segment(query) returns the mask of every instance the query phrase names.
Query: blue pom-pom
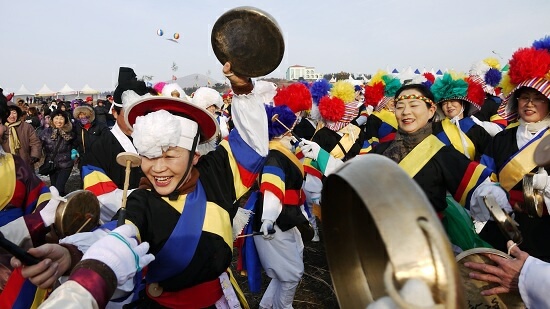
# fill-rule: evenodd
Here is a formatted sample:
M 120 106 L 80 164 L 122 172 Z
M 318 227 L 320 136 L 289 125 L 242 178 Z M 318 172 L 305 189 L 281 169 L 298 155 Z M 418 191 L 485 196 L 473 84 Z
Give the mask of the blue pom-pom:
M 289 128 L 292 128 L 296 120 L 296 116 L 289 107 L 285 105 L 275 106 L 265 105 L 268 122 L 268 132 L 270 141 L 273 138 L 281 135 L 288 131 L 288 130 L 277 121 L 273 121 L 273 117 L 276 113 L 279 116 L 276 118 Z
M 305 80 L 299 80 L 299 84 L 300 83 L 304 85 L 309 89 L 311 86 L 311 84 Z
M 533 43 L 533 47 L 536 49 L 540 50 L 541 49 L 545 49 L 550 52 L 550 36 L 546 36 L 540 40 L 538 40 Z
M 313 102 L 317 105 L 318 105 L 320 99 L 329 93 L 330 90 L 332 86 L 326 79 L 321 79 L 315 82 L 314 82 L 310 89 L 310 90 L 312 97 Z
M 429 89 L 430 89 L 433 84 L 431 81 L 427 80 L 427 81 L 420 83 L 423 85 Z
M 486 72 L 485 77 L 484 79 L 487 84 L 493 87 L 496 87 L 500 82 L 502 78 L 502 74 L 501 71 L 494 68 L 491 68 Z

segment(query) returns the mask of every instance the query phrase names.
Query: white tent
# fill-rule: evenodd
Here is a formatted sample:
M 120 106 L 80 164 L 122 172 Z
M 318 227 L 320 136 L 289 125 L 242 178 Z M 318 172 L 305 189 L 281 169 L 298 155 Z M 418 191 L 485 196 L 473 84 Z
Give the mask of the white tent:
M 79 91 L 82 94 L 99 94 L 99 91 L 92 88 L 87 84 Z
M 21 87 L 15 92 L 15 96 L 33 96 L 34 94 L 30 91 L 23 85 L 21 85 Z
M 49 88 L 46 84 L 44 84 L 41 89 L 36 92 L 35 96 L 41 97 L 54 96 L 57 94 Z
M 76 91 L 67 84 L 65 84 L 63 88 L 56 93 L 59 95 L 67 95 L 76 94 Z

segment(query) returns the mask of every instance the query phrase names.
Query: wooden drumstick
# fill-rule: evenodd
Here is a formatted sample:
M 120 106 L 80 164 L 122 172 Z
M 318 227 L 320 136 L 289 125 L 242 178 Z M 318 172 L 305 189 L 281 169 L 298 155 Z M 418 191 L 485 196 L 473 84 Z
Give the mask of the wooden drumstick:
M 125 221 L 126 215 L 126 208 L 127 194 L 129 183 L 131 168 L 134 167 L 140 166 L 141 162 L 141 157 L 135 153 L 127 152 L 123 152 L 118 154 L 116 160 L 119 165 L 125 166 L 125 178 L 123 191 L 122 204 L 120 209 L 117 223 L 117 227 L 123 225 Z
M 301 138 L 298 136 L 289 128 L 282 122 L 278 119 L 279 115 L 278 114 L 274 114 L 272 117 L 272 122 L 277 122 L 286 129 L 292 134 L 293 142 L 295 143 L 300 142 Z

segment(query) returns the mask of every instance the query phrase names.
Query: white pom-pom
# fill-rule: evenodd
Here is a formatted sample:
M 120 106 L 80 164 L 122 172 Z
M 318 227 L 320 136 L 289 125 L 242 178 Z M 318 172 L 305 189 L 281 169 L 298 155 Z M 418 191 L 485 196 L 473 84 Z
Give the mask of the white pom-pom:
M 141 99 L 144 98 L 148 97 L 152 97 L 152 95 L 148 94 L 141 96 L 132 90 L 127 90 L 122 93 L 121 98 L 123 106 L 126 110 L 136 102 Z
M 177 117 L 164 110 L 160 110 L 146 115 L 137 117 L 134 125 L 132 134 L 133 142 L 139 154 L 149 158 L 153 158 L 160 157 L 164 151 L 171 147 L 178 145 L 181 134 L 181 123 Z
M 491 68 L 488 64 L 483 61 L 479 61 L 472 65 L 472 66 L 469 72 L 469 75 L 472 75 L 477 76 L 483 78 L 487 72 Z
M 221 108 L 223 101 L 220 94 L 215 90 L 211 88 L 205 87 L 201 87 L 196 90 L 192 99 L 192 103 L 196 105 L 205 109 L 212 105 L 216 105 L 216 107 Z

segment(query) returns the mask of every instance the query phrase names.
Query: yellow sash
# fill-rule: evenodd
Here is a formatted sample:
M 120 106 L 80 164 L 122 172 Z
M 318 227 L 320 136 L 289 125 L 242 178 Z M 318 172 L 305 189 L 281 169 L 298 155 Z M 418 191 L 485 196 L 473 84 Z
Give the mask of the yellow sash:
M 537 166 L 534 161 L 534 151 L 542 139 L 546 136 L 550 135 L 550 130 L 547 129 L 545 133 L 527 146 L 518 151 L 510 161 L 503 167 L 499 173 L 499 180 L 501 185 L 505 190 L 510 191 L 517 183 L 523 179 L 523 176 L 530 172 Z
M 344 134 L 339 141 L 347 153 L 349 151 L 359 136 L 360 132 L 360 128 L 352 124 L 348 124 L 348 125 L 337 132 Z M 330 152 L 331 155 L 337 159 L 342 159 L 345 155 L 340 146 L 336 145 Z M 355 138 L 353 140 L 351 135 L 349 129 Z
M 11 200 L 15 191 L 16 179 L 15 163 L 12 154 L 7 153 L 0 157 L 0 180 L 1 178 L 3 183 L 0 187 L 0 210 L 4 209 L 4 208 Z
M 376 112 L 376 111 L 371 114 L 375 115 L 379 118 L 384 122 L 390 125 L 395 129 L 398 127 L 397 120 L 394 113 L 389 111 L 385 109 L 380 110 L 382 111 Z
M 421 142 L 408 154 L 403 158 L 399 164 L 399 165 L 412 179 L 425 165 L 445 144 L 439 140 L 435 135 L 430 135 Z
M 303 165 L 296 156 L 295 154 L 294 154 L 280 143 L 281 142 L 275 141 L 270 141 L 269 144 L 269 149 L 277 150 L 283 154 L 300 170 L 302 177 L 304 177 L 304 169 Z
M 447 118 L 441 121 L 443 129 L 445 133 L 454 147 L 456 149 L 465 155 L 465 152 L 460 135 L 462 134 L 464 137 L 467 145 L 469 158 L 472 160 L 475 158 L 475 147 L 473 143 L 470 139 L 464 132 L 460 132 L 459 128 L 455 125 Z

